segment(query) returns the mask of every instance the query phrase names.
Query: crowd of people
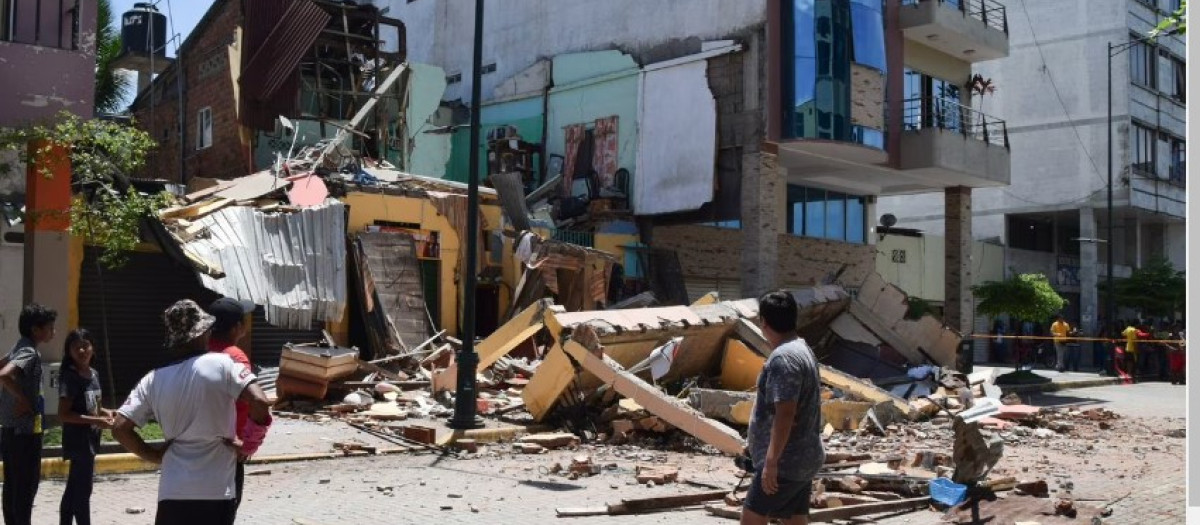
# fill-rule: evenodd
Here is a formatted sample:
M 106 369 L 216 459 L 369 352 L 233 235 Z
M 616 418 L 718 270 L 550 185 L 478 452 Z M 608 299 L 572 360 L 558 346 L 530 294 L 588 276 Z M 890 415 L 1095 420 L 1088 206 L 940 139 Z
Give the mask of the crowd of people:
M 257 452 L 272 422 L 267 397 L 257 383 L 246 355 L 235 343 L 248 332 L 246 317 L 255 305 L 222 297 L 205 310 L 191 300 L 180 300 L 164 311 L 166 364 L 147 373 L 116 411 L 103 407 L 101 378 L 91 364 L 95 352 L 92 334 L 79 327 L 66 336 L 60 368 L 58 417 L 62 425 L 62 457 L 69 461 L 68 478 L 59 508 L 60 524 L 89 525 L 94 468 L 103 430 L 111 430 L 116 441 L 142 459 L 161 465 L 155 523 L 177 525 L 222 525 L 234 523 L 242 495 L 244 462 Z M 40 478 L 45 409 L 42 377 L 44 372 L 41 348 L 56 337 L 57 311 L 34 303 L 23 307 L 18 322 L 20 338 L 10 353 L 0 361 L 0 453 L 3 463 L 2 511 L 6 525 L 30 525 Z M 156 420 L 165 438 L 162 444 L 148 444 L 135 429 Z
M 1085 348 L 1091 348 L 1093 368 L 1102 374 L 1128 376 L 1131 381 L 1147 378 L 1183 384 L 1186 361 L 1185 329 L 1182 321 L 1169 319 L 1148 320 L 1144 319 L 1120 320 L 1116 323 L 1102 323 L 1102 328 L 1097 333 L 1087 334 L 1058 314 L 1049 325 L 1027 320 L 1015 323 L 1015 327 L 1010 327 L 1001 319 L 996 320 L 990 333 L 991 339 L 990 360 L 995 363 L 1007 363 L 1030 368 L 1040 362 L 1051 365 L 1060 372 L 1081 370 L 1081 356 Z M 1044 361 L 1038 359 L 1043 354 L 1048 355 Z

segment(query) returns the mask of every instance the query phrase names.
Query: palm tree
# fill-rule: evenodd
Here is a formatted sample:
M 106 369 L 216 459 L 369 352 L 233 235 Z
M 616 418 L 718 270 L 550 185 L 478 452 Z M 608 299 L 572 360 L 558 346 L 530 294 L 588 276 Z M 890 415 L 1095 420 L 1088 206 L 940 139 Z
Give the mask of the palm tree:
M 114 63 L 121 52 L 122 47 L 119 32 L 116 25 L 110 0 L 98 0 L 97 21 L 97 46 L 94 101 L 96 113 L 116 113 L 121 112 L 125 94 L 131 85 L 131 81 L 114 67 Z

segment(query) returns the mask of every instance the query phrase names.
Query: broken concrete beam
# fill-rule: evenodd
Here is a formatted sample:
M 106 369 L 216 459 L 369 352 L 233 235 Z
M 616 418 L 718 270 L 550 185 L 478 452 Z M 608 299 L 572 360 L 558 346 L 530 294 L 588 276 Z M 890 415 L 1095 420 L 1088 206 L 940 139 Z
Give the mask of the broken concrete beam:
M 617 363 L 603 354 L 599 355 L 594 354 L 575 341 L 567 341 L 562 350 L 573 357 L 586 370 L 594 374 L 620 394 L 633 399 L 650 413 L 659 417 L 674 426 L 727 454 L 734 455 L 740 454 L 746 448 L 746 443 L 737 432 L 722 424 L 706 417 L 676 399 L 666 395 L 653 386 L 627 371 Z
M 479 363 L 476 372 L 481 372 L 494 364 L 501 358 L 534 335 L 545 326 L 543 322 L 547 306 L 551 303 L 547 298 L 536 302 L 525 309 L 508 321 L 480 343 L 476 349 L 479 356 Z
M 873 403 L 835 400 L 826 402 L 821 404 L 821 415 L 823 420 L 838 430 L 857 430 L 867 411 L 874 407 Z
M 750 411 L 738 405 L 747 404 L 752 407 L 755 400 L 755 393 L 708 389 L 694 388 L 689 390 L 688 401 L 691 406 L 707 416 L 742 425 L 748 425 Z
M 535 434 L 521 437 L 518 441 L 522 443 L 532 443 L 537 444 L 548 449 L 556 449 L 566 447 L 574 447 L 580 445 L 580 440 L 576 435 L 568 433 L 544 433 L 542 434 Z
M 819 373 L 821 383 L 840 390 L 852 397 L 876 403 L 889 402 L 898 412 L 911 419 L 915 413 L 913 406 L 903 399 L 893 395 L 889 392 L 870 383 L 825 365 L 819 365 Z
M 896 332 L 891 325 L 873 311 L 856 300 L 852 300 L 849 311 L 860 323 L 885 343 L 897 351 L 912 364 L 922 364 L 928 361 L 917 348 L 918 347 Z

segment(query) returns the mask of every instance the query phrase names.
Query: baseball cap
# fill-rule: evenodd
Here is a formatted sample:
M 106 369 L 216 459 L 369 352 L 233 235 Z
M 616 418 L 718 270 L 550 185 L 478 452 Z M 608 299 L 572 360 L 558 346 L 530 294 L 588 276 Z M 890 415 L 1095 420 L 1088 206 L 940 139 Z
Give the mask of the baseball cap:
M 247 300 L 239 300 L 227 297 L 222 297 L 213 302 L 208 309 L 208 313 L 215 317 L 216 321 L 214 327 L 214 332 L 221 333 L 243 320 L 245 315 L 254 311 L 256 305 L 252 302 Z

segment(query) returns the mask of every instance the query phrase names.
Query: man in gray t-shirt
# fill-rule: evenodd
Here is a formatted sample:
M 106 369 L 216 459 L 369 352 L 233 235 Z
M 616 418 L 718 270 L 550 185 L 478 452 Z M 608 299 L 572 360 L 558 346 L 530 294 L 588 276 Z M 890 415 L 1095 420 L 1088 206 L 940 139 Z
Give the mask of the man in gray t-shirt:
M 744 504 L 742 524 L 766 524 L 769 518 L 778 518 L 789 524 L 807 524 L 813 477 L 824 462 L 825 457 L 820 431 L 820 401 L 819 368 L 811 349 L 796 335 L 797 305 L 792 295 L 783 291 L 766 294 L 760 300 L 760 313 L 763 335 L 774 348 L 758 378 L 756 400 L 749 428 L 749 450 L 756 472 Z

